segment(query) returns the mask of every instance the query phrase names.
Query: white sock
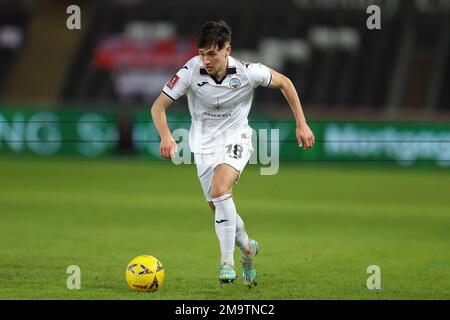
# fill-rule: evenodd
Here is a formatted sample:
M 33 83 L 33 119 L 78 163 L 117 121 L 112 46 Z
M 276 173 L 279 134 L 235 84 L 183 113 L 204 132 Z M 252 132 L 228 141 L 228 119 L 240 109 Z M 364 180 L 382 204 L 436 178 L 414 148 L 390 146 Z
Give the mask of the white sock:
M 234 267 L 234 257 L 233 257 L 236 235 L 236 214 L 237 216 L 235 205 L 233 200 L 231 194 L 227 194 L 220 197 L 212 199 L 215 206 L 215 230 L 219 241 L 221 253 L 221 265 L 228 264 Z
M 249 243 L 249 238 L 245 230 L 245 226 L 243 221 L 241 217 L 240 217 L 238 213 L 236 213 L 237 217 L 236 224 L 236 237 L 235 242 L 236 246 L 240 248 L 242 255 L 247 255 L 247 250 Z

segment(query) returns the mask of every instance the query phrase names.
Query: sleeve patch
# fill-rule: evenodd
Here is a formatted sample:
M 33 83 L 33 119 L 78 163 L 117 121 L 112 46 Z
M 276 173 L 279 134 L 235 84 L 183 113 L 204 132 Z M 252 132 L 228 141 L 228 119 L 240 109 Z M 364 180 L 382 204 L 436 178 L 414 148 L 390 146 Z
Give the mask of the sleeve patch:
M 173 88 L 176 84 L 179 79 L 180 79 L 178 75 L 176 73 L 167 84 L 168 88 L 173 89 Z

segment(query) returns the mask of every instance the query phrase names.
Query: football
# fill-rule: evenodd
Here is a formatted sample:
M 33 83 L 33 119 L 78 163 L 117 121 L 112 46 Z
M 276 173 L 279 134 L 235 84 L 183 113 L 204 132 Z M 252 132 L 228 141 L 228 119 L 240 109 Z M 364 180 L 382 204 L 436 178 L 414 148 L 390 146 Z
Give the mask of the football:
M 126 273 L 126 280 L 130 288 L 136 291 L 152 292 L 156 291 L 161 288 L 164 282 L 165 275 L 164 268 L 160 261 L 152 256 L 146 255 L 142 255 L 134 258 L 130 262 L 126 268 L 125 275 Z

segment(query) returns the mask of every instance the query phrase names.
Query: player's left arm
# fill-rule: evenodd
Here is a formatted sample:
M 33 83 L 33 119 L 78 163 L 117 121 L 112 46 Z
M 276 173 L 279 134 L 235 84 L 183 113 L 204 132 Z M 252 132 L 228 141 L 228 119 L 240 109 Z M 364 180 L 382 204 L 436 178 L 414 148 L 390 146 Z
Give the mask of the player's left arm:
M 273 70 L 271 70 L 272 79 L 268 87 L 271 88 L 280 89 L 291 108 L 294 114 L 296 122 L 296 136 L 300 147 L 303 146 L 303 149 L 306 150 L 312 147 L 315 143 L 315 138 L 313 133 L 307 124 L 298 94 L 291 80 L 282 74 Z

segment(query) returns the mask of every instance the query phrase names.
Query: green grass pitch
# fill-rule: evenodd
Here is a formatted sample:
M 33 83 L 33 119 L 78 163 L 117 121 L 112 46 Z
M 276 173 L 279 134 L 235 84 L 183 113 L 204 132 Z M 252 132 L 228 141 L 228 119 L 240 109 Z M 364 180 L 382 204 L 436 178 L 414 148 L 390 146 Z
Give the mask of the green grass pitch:
M 233 192 L 238 211 L 245 221 L 249 235 L 259 241 L 262 250 L 256 260 L 259 286 L 251 290 L 243 286 L 237 249 L 235 255 L 238 277 L 237 284 L 220 286 L 217 279 L 219 254 L 212 213 L 204 200 L 194 165 L 177 166 L 159 161 L 32 159 L 5 157 L 0 159 L 0 299 L 450 299 L 450 173 L 444 170 L 425 170 L 372 167 L 345 168 L 323 164 L 310 165 L 282 163 L 279 173 L 274 176 L 260 176 L 258 166 L 248 165 Z M 156 293 L 134 293 L 128 287 L 124 277 L 126 264 L 134 257 L 143 254 L 155 255 L 165 265 L 166 279 L 162 288 Z M 368 265 L 378 265 L 381 269 L 381 291 L 369 291 L 366 286 Z M 81 290 L 66 289 L 68 265 L 78 265 L 81 269 Z

